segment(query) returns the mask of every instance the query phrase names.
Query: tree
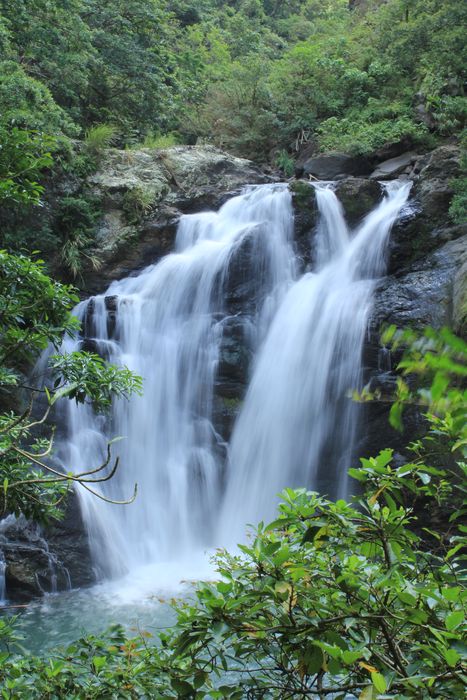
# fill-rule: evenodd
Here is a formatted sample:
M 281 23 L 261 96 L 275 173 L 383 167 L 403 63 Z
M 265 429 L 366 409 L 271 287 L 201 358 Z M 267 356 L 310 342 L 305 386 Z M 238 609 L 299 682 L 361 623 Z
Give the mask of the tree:
M 66 473 L 52 466 L 49 460 L 53 446 L 53 428 L 45 435 L 37 431 L 44 426 L 55 404 L 60 400 L 90 401 L 98 412 L 108 410 L 113 396 L 127 397 L 133 392 L 141 393 L 141 379 L 127 369 L 108 365 L 96 354 L 81 352 L 51 355 L 47 363 L 54 382 L 50 388 L 41 384 L 31 386 L 25 374 L 40 353 L 51 344 L 58 352 L 64 335 L 76 333 L 78 329 L 77 319 L 71 315 L 70 310 L 78 300 L 72 288 L 53 281 L 44 272 L 42 262 L 0 251 L 0 397 L 3 405 L 9 403 L 13 407 L 0 415 L 0 481 L 3 489 L 0 507 L 0 518 L 9 513 L 21 514 L 40 522 L 60 516 L 59 507 L 71 485 L 78 484 L 98 496 L 92 485 L 111 478 L 118 466 L 117 460 L 110 469 L 106 469 L 111 459 L 110 446 L 105 464 L 91 467 L 83 473 L 76 474 L 68 467 Z M 46 407 L 38 417 L 34 417 L 33 409 L 39 395 L 45 399 Z

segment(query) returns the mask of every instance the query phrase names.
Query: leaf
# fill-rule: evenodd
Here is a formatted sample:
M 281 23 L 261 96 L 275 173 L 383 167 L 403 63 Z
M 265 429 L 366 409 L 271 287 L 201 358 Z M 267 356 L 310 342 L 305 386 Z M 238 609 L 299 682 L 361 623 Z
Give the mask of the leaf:
M 100 671 L 106 664 L 108 659 L 104 656 L 93 656 L 92 661 L 93 665 L 96 672 Z
M 371 675 L 372 681 L 375 688 L 378 692 L 379 693 L 384 693 L 386 690 L 387 686 L 386 681 L 383 675 L 378 672 L 373 672 Z
M 364 688 L 364 689 L 360 695 L 358 700 L 374 700 L 375 696 L 374 691 L 374 687 L 375 686 L 371 685 Z
M 456 665 L 460 659 L 460 657 L 458 653 L 453 649 L 448 649 L 444 650 L 443 655 L 447 663 L 451 668 L 456 666 Z
M 178 693 L 180 694 L 180 697 L 185 697 L 193 693 L 194 688 L 191 684 L 186 681 L 177 679 L 172 679 L 171 684 L 172 688 Z
M 324 661 L 324 657 L 323 652 L 319 647 L 315 646 L 310 646 L 305 653 L 302 660 L 304 665 L 306 669 L 307 674 L 312 675 L 318 673 L 321 669 Z
M 463 611 L 454 611 L 448 614 L 445 621 L 446 630 L 451 631 L 455 629 L 462 623 L 464 619 L 464 615 Z
M 78 382 L 70 383 L 55 393 L 49 400 L 50 405 L 52 406 L 59 400 L 73 393 L 78 386 Z
M 461 589 L 458 585 L 457 587 L 444 588 L 441 592 L 443 597 L 447 600 L 451 602 L 456 602 L 461 591 Z
M 403 428 L 402 418 L 403 406 L 400 402 L 395 402 L 390 409 L 389 418 L 390 425 L 395 429 L 401 432 Z

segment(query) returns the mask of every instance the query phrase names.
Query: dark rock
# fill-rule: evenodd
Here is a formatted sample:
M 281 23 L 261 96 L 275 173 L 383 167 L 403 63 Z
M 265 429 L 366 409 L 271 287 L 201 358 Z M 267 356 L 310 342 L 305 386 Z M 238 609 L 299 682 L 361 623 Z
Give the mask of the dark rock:
M 8 599 L 17 602 L 25 602 L 48 593 L 63 590 L 68 590 L 70 586 L 70 578 L 66 567 L 45 539 L 39 527 L 35 524 L 26 521 L 23 517 L 16 519 L 10 516 L 2 522 L 0 538 L 0 546 L 6 566 L 5 572 L 6 594 Z
M 222 437 L 225 442 L 229 442 L 235 422 L 242 405 L 242 399 L 235 397 L 228 397 L 215 393 L 213 401 L 213 424 L 216 431 Z M 225 390 L 223 386 L 219 384 L 221 391 Z
M 96 575 L 93 567 L 88 538 L 83 521 L 77 495 L 73 491 L 68 498 L 64 518 L 60 521 L 51 525 L 45 530 L 44 534 L 49 544 L 50 549 L 67 570 L 70 584 L 72 588 L 90 586 L 96 582 Z
M 449 215 L 449 208 L 453 194 L 452 179 L 460 175 L 460 149 L 454 145 L 443 146 L 428 154 L 419 157 L 414 163 L 411 178 L 414 182 L 411 194 L 411 204 L 393 228 L 391 236 L 389 269 L 390 275 L 410 267 L 412 263 L 424 257 L 447 242 L 463 236 L 467 233 L 467 226 L 453 225 Z
M 396 158 L 407 152 L 412 150 L 414 146 L 413 141 L 410 137 L 405 137 L 397 142 L 389 142 L 372 152 L 370 159 L 374 164 L 381 163 L 390 159 Z
M 381 280 L 376 290 L 371 325 L 372 332 L 378 333 L 382 324 L 394 324 L 400 327 L 408 326 L 415 327 L 451 325 L 453 320 L 454 300 L 454 285 L 457 275 L 463 268 L 467 261 L 467 235 L 459 239 L 448 242 L 438 250 L 425 258 L 416 262 L 403 274 L 389 276 Z
M 241 399 L 245 393 L 249 375 L 249 369 L 252 357 L 252 353 L 249 344 L 246 330 L 250 321 L 246 318 L 230 317 L 223 322 L 223 333 L 219 353 L 219 359 L 217 375 L 215 385 L 215 394 L 227 399 Z
M 303 165 L 303 173 L 319 180 L 334 180 L 339 176 L 352 175 L 356 176 L 370 174 L 373 168 L 371 161 L 363 156 L 352 156 L 340 153 L 330 153 L 316 156 L 307 160 Z
M 452 325 L 456 307 L 456 278 L 465 279 L 467 268 L 467 236 L 447 243 L 438 250 L 415 262 L 403 273 L 382 278 L 376 290 L 373 311 L 363 355 L 363 377 L 372 390 L 380 389 L 382 400 L 364 406 L 362 424 L 365 428 L 365 437 L 360 441 L 359 448 L 361 456 L 375 455 L 382 445 L 401 451 L 408 442 L 414 440 L 424 430 L 424 418 L 415 410 L 406 411 L 404 418 L 404 433 L 399 433 L 390 427 L 388 417 L 396 377 L 394 370 L 399 359 L 380 347 L 380 330 L 383 325 L 393 324 L 401 328 L 408 326 L 418 328 L 429 326 L 438 327 L 445 325 Z
M 292 201 L 294 212 L 294 239 L 298 254 L 303 262 L 304 267 L 309 263 L 311 254 L 313 236 L 316 226 L 318 218 L 318 213 L 315 190 L 308 180 L 297 180 L 288 185 L 292 194 Z
M 237 415 L 240 409 L 242 401 L 246 392 L 252 358 L 252 353 L 249 340 L 249 327 L 251 322 L 248 317 L 228 317 L 222 322 L 223 332 L 219 353 L 219 360 L 214 390 L 213 405 L 213 423 L 215 431 L 222 436 L 223 440 L 228 441 Z
M 313 139 L 313 140 L 304 144 L 300 149 L 295 160 L 294 167 L 295 177 L 300 178 L 304 175 L 304 165 L 309 159 L 313 157 L 319 153 L 318 143 Z

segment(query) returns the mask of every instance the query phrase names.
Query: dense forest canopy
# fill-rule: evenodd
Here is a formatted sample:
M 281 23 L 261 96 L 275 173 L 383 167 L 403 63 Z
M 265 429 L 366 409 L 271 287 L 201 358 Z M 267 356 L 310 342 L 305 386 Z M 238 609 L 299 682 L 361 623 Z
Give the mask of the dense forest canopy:
M 265 0 L 241 0 L 231 3 L 208 0 L 176 2 L 165 0 L 98 1 L 94 0 L 21 0 L 13 2 L 2 0 L 0 18 L 0 107 L 2 121 L 68 138 L 82 138 L 87 130 L 100 122 L 115 125 L 118 144 L 129 145 L 172 132 L 178 140 L 191 142 L 202 137 L 251 157 L 267 158 L 271 148 L 291 148 L 301 131 L 316 133 L 323 148 L 346 146 L 361 151 L 386 139 L 389 123 L 394 133 L 426 138 L 429 132 L 447 136 L 461 129 L 465 119 L 465 52 L 462 32 L 467 18 L 464 4 L 452 0 L 399 0 L 350 3 L 345 0 L 304 0 L 272 2 Z

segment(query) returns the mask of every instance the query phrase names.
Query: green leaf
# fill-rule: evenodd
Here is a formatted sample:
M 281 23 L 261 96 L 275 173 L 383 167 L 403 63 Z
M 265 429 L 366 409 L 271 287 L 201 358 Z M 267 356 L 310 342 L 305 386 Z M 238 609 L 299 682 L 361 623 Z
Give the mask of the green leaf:
M 323 652 L 319 647 L 313 645 L 308 647 L 303 657 L 303 663 L 305 667 L 308 674 L 311 675 L 318 673 L 321 669 L 323 665 L 324 661 L 324 657 Z
M 452 668 L 456 666 L 460 659 L 460 657 L 458 653 L 453 649 L 448 649 L 444 650 L 443 655 L 448 665 Z
M 378 672 L 372 672 L 371 677 L 373 684 L 378 693 L 385 693 L 387 686 L 386 681 L 383 675 Z
M 445 622 L 446 629 L 449 631 L 456 629 L 464 620 L 464 615 L 463 611 L 453 611 L 447 615 Z
M 96 671 L 97 672 L 103 668 L 106 664 L 108 659 L 104 656 L 93 656 L 92 661 L 94 667 Z

